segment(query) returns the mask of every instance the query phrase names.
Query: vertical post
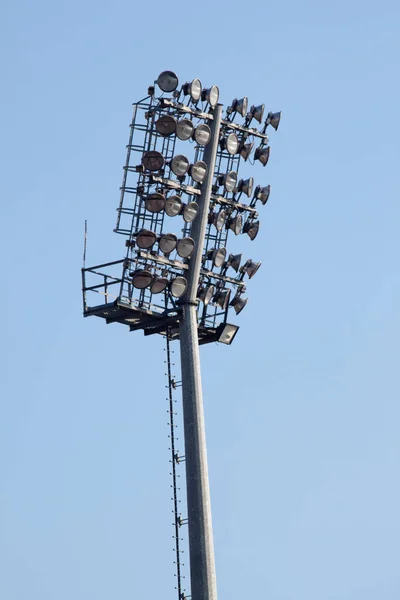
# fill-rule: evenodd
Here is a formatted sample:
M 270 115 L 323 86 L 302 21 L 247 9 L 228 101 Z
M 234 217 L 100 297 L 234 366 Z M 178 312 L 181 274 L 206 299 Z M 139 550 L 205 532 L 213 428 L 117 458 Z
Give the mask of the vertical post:
M 195 243 L 195 248 L 190 260 L 188 272 L 188 286 L 181 303 L 183 312 L 180 322 L 180 338 L 185 449 L 189 537 L 191 589 L 192 600 L 217 600 L 215 565 L 206 445 L 198 337 L 197 320 L 197 293 L 213 178 L 219 140 L 222 106 L 218 104 L 214 110 L 211 125 L 211 139 L 205 150 L 203 159 L 207 166 L 207 173 L 202 185 L 202 190 L 199 202 L 199 213 L 192 226 L 191 235 Z

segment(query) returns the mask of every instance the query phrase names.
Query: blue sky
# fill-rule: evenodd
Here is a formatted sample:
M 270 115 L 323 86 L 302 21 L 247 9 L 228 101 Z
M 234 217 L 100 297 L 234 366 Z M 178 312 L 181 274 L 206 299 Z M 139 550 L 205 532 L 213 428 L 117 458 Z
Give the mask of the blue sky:
M 113 234 L 132 103 L 143 96 L 160 71 L 172 68 L 184 82 L 198 76 L 205 85 L 219 84 L 223 104 L 243 95 L 283 114 L 279 131 L 271 134 L 271 158 L 267 167 L 246 172 L 273 189 L 267 206 L 262 210 L 260 235 L 242 251 L 264 264 L 248 287 L 250 302 L 235 321 L 242 327 L 232 347 L 212 345 L 201 349 L 219 597 L 237 599 L 250 595 L 271 600 L 398 600 L 400 593 L 399 375 L 400 293 L 399 256 L 399 7 L 397 2 L 261 2 L 183 4 L 115 2 L 16 2 L 3 3 L 1 24 L 2 70 L 1 121 L 3 290 L 0 301 L 3 314 L 0 440 L 0 595 L 7 600 L 76 600 L 145 597 L 175 598 L 163 340 L 81 317 L 80 275 L 84 219 L 89 223 L 88 265 L 123 258 L 123 238 Z

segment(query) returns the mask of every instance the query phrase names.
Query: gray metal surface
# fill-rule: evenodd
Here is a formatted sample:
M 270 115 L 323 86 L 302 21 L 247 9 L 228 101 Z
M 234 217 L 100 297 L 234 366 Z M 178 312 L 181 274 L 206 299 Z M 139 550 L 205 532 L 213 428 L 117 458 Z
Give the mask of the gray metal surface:
M 202 193 L 199 200 L 199 214 L 192 227 L 191 234 L 195 242 L 195 250 L 190 260 L 188 275 L 188 287 L 181 303 L 183 312 L 180 322 L 180 338 L 185 445 L 188 515 L 190 560 L 191 594 L 193 600 L 217 600 L 217 593 L 211 511 L 204 419 L 197 324 L 197 293 L 208 214 L 219 136 L 222 109 L 221 105 L 216 105 L 211 123 L 211 139 L 205 150 L 203 159 L 207 165 L 207 174 L 202 186 Z

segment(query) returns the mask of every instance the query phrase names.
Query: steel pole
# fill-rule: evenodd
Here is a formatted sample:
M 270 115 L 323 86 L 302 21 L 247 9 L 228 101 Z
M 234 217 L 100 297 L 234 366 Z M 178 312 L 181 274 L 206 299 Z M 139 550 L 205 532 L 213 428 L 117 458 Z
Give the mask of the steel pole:
M 189 539 L 191 591 L 192 600 L 217 600 L 216 578 L 207 458 L 198 337 L 197 318 L 197 294 L 213 179 L 220 132 L 222 104 L 215 107 L 210 125 L 211 131 L 211 139 L 205 149 L 203 159 L 207 166 L 207 173 L 202 185 L 202 190 L 199 202 L 199 213 L 192 226 L 191 235 L 195 243 L 195 249 L 190 259 L 188 274 L 188 286 L 182 301 L 182 316 L 179 329 L 180 335 L 185 452 Z

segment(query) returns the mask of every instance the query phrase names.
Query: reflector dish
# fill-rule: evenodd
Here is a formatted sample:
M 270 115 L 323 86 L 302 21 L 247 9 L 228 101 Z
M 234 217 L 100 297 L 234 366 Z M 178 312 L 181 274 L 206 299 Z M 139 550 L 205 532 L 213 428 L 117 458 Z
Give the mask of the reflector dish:
M 190 174 L 193 180 L 200 183 L 203 181 L 207 171 L 207 166 L 205 162 L 203 161 L 197 161 L 191 166 L 190 170 Z
M 176 155 L 172 160 L 170 166 L 173 173 L 179 177 L 184 176 L 187 172 L 189 168 L 189 163 L 188 158 L 183 155 Z
M 152 283 L 153 279 L 153 275 L 149 271 L 145 270 L 138 270 L 133 273 L 132 278 L 132 283 L 135 288 L 140 289 L 144 289 L 148 287 Z
M 187 282 L 185 278 L 180 276 L 179 276 L 174 279 L 171 282 L 169 286 L 171 293 L 174 297 L 179 298 L 185 293 L 187 286 Z
M 176 119 L 169 115 L 164 115 L 157 120 L 155 124 L 156 129 L 159 134 L 165 137 L 168 137 L 176 132 Z
M 156 241 L 156 234 L 149 230 L 143 229 L 137 233 L 136 242 L 138 246 L 139 247 L 143 249 L 148 249 L 152 247 L 155 243 Z
M 163 210 L 165 206 L 165 198 L 163 194 L 157 192 L 150 195 L 146 197 L 145 202 L 145 206 L 148 211 L 153 213 L 157 213 Z
M 184 258 L 188 258 L 192 253 L 194 249 L 194 241 L 192 238 L 188 237 L 182 239 L 178 241 L 177 246 L 177 252 L 180 257 Z
M 172 92 L 176 90 L 179 82 L 178 78 L 174 72 L 170 71 L 164 71 L 158 76 L 157 83 L 160 89 L 165 92 Z
M 188 223 L 193 221 L 196 217 L 198 213 L 199 205 L 195 202 L 189 202 L 184 208 L 183 213 L 183 217 L 184 221 Z
M 180 197 L 176 195 L 175 195 L 168 197 L 165 202 L 165 212 L 168 216 L 173 217 L 181 213 L 182 207 L 182 202 Z
M 183 141 L 189 140 L 192 136 L 193 135 L 194 127 L 192 121 L 191 121 L 187 119 L 183 119 L 179 121 L 178 121 L 176 125 L 176 133 L 177 137 Z
M 165 290 L 168 284 L 169 283 L 167 278 L 163 277 L 158 277 L 158 276 L 154 278 L 153 282 L 150 287 L 150 289 L 153 294 L 157 294 L 160 293 Z
M 167 255 L 169 254 L 176 248 L 177 244 L 177 237 L 173 234 L 168 233 L 161 236 L 159 240 L 159 247 L 162 252 Z
M 154 151 L 149 151 L 144 154 L 141 161 L 144 168 L 149 171 L 157 171 L 161 169 L 165 164 L 165 160 L 163 156 L 160 152 Z
M 211 135 L 211 131 L 209 126 L 205 124 L 201 124 L 195 129 L 194 134 L 194 138 L 197 143 L 201 146 L 203 146 L 207 145 L 210 140 Z

